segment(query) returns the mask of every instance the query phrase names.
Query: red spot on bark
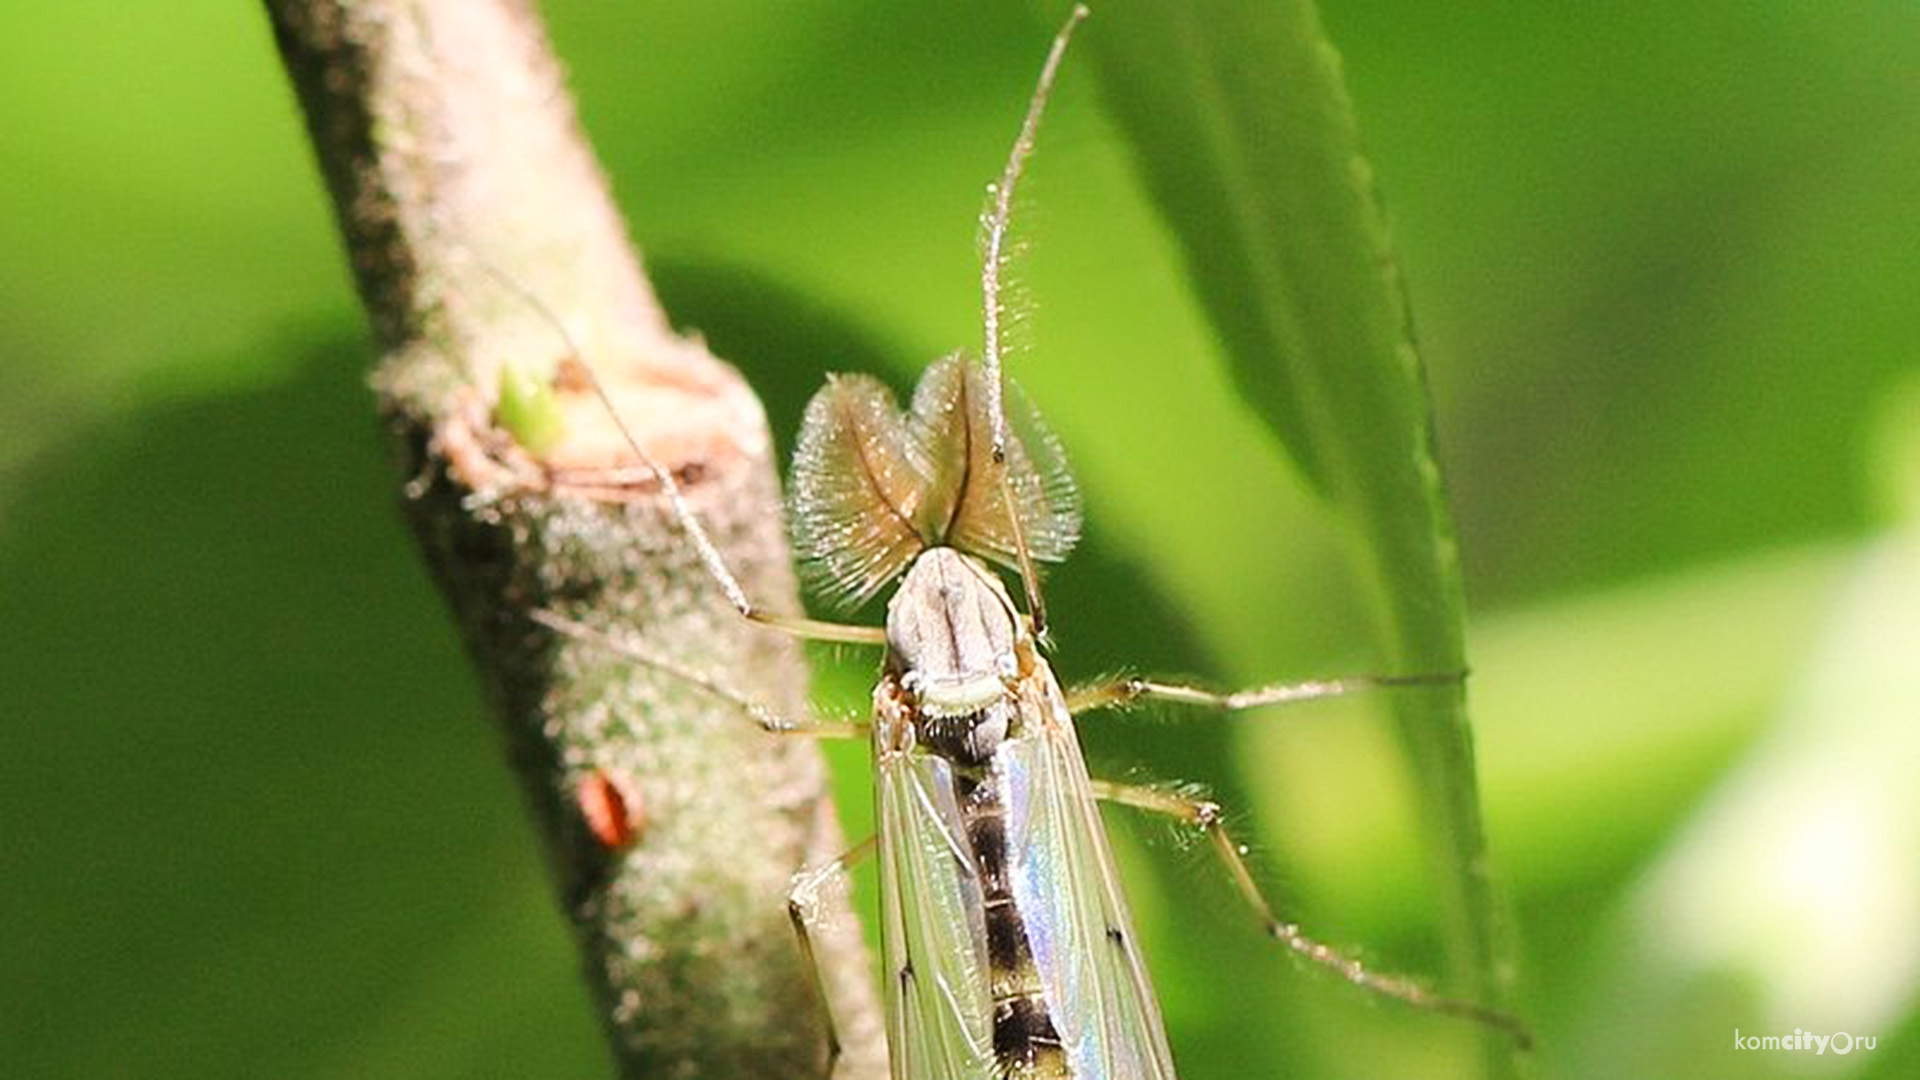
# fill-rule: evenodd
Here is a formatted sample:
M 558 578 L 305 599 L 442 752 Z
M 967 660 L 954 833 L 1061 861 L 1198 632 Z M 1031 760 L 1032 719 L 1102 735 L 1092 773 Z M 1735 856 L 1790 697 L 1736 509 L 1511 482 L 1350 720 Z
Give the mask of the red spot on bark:
M 577 804 L 588 830 L 603 847 L 611 851 L 618 851 L 631 847 L 638 839 L 645 822 L 637 798 L 631 795 L 624 786 L 603 770 L 595 769 L 582 780 L 577 793 Z

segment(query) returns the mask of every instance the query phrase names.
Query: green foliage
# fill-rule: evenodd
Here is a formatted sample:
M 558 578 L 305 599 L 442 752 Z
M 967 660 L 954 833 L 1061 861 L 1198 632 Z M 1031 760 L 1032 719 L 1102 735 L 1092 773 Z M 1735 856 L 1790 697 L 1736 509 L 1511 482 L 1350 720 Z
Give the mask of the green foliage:
M 1311 4 L 1222 3 L 1112 5 L 1112 31 L 1092 36 L 1103 49 L 1107 92 L 1155 200 L 1180 238 L 1194 291 L 1217 329 L 1238 388 L 1315 485 L 1345 515 L 1361 549 L 1388 671 L 1465 671 L 1464 616 L 1454 535 L 1434 450 L 1426 386 L 1404 293 L 1337 59 Z M 1491 1005 L 1502 996 L 1494 901 L 1484 874 L 1485 854 L 1469 730 L 1461 695 L 1405 692 L 1392 697 L 1441 888 L 1454 993 Z M 1510 1073 L 1512 1046 L 1504 1032 L 1488 1031 L 1488 1067 L 1493 1076 Z
M 1541 1075 L 1781 1076 L 1791 1059 L 1724 1049 L 1733 1031 L 1851 1027 L 1883 1038 L 1840 1064 L 1865 1076 L 1911 1075 L 1915 1022 L 1875 958 L 1823 943 L 1852 988 L 1891 986 L 1879 1012 L 1835 1021 L 1794 1013 L 1795 950 L 1731 933 L 1766 926 L 1781 879 L 1699 858 L 1707 806 L 1821 790 L 1768 768 L 1848 746 L 1837 772 L 1886 825 L 1807 875 L 1831 886 L 1799 927 L 1859 926 L 1892 957 L 1919 907 L 1849 911 L 1859 896 L 1902 896 L 1910 809 L 1874 784 L 1912 741 L 1871 719 L 1905 699 L 1877 650 L 1915 652 L 1883 566 L 1912 552 L 1910 420 L 1920 239 L 1909 207 L 1920 128 L 1908 84 L 1920 47 L 1907 14 L 1873 6 L 1336 4 L 1325 6 L 1408 276 L 1461 538 L 1478 753 L 1494 868 L 1515 909 L 1524 1007 L 1542 1029 Z M 364 379 L 363 334 L 304 137 L 259 14 L 244 7 L 13 5 L 0 15 L 0 86 L 17 119 L 0 148 L 0 547 L 7 741 L 1 751 L 0 1039 L 12 1076 L 593 1075 L 603 1062 L 542 868 L 450 628 L 395 521 Z M 783 442 L 824 369 L 875 370 L 898 386 L 979 333 L 974 227 L 1052 27 L 1024 5 L 597 5 L 543 4 L 670 311 L 748 371 Z M 1221 311 L 1274 326 L 1256 277 L 1194 257 L 1135 174 L 1116 80 L 1175 97 L 1192 72 L 1183 38 L 1132 38 L 1121 5 L 1097 8 L 1064 74 L 1021 207 L 1028 344 L 1010 368 L 1062 436 L 1088 495 L 1088 543 L 1048 581 L 1063 671 L 1080 678 L 1126 665 L 1234 685 L 1388 667 L 1374 605 L 1400 589 L 1351 557 L 1373 545 L 1313 494 L 1428 505 L 1360 476 L 1371 453 L 1316 445 L 1311 484 L 1272 438 L 1270 388 L 1227 365 L 1244 348 Z M 1275 717 L 1122 719 L 1088 725 L 1095 765 L 1214 785 L 1294 918 L 1396 972 L 1447 971 L 1402 767 L 1372 700 Z M 1268 954 L 1206 859 L 1144 836 L 1124 852 L 1184 1075 L 1469 1076 L 1477 1065 L 1451 1023 L 1380 1005 Z M 1338 378 L 1288 373 L 1321 388 L 1286 421 L 1289 439 L 1354 436 Z M 1319 255 L 1266 227 L 1250 256 L 1274 267 Z M 1726 935 L 1698 922 L 1693 882 L 1711 882 Z M 868 657 L 820 685 L 857 705 Z M 1225 129 L 1227 106 L 1195 92 L 1198 133 Z M 858 748 L 845 761 L 850 819 L 866 786 Z M 1287 272 L 1337 302 L 1311 264 Z

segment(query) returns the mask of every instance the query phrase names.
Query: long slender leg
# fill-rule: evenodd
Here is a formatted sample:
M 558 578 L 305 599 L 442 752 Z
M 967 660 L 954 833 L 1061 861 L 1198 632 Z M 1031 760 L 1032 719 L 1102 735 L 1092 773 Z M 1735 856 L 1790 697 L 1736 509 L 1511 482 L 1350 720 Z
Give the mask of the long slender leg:
M 646 452 L 621 418 L 613 402 L 595 374 L 582 363 L 594 391 L 612 416 L 626 443 L 658 484 L 681 528 L 700 556 L 703 566 L 740 616 L 750 621 L 799 638 L 857 644 L 885 645 L 885 633 L 880 627 L 838 623 L 770 612 L 751 600 L 685 498 L 672 472 Z
M 794 878 L 788 897 L 788 911 L 799 948 L 810 971 L 826 1028 L 828 1056 L 826 1074 L 831 1080 L 843 1050 L 823 967 L 819 963 L 814 945 L 815 932 L 812 928 L 819 918 L 821 893 L 830 886 L 842 883 L 851 867 L 876 850 L 877 835 L 872 835 L 829 862 L 803 871 Z
M 475 263 L 493 279 L 523 299 L 549 323 L 566 344 L 576 364 L 622 436 L 624 442 L 666 496 L 675 519 L 696 550 L 708 574 L 742 618 L 800 638 L 859 644 L 885 645 L 883 628 L 844 624 L 770 612 L 758 606 L 748 596 L 684 495 L 673 473 L 647 452 L 628 426 L 593 368 L 585 361 L 566 326 L 549 306 L 516 280 L 481 259 Z
M 1150 699 L 1235 711 L 1270 705 L 1282 705 L 1336 697 L 1367 690 L 1386 688 L 1457 685 L 1465 679 L 1465 672 L 1443 672 L 1426 674 L 1378 676 L 1369 675 L 1269 685 L 1230 693 L 1220 693 L 1189 685 L 1134 677 L 1121 677 L 1072 688 L 1066 694 L 1069 710 L 1075 714 L 1092 709 L 1119 707 Z
M 750 599 L 685 498 L 673 473 L 646 452 L 621 418 L 611 398 L 595 375 L 583 364 L 595 393 L 609 411 L 628 446 L 652 475 L 662 491 L 683 531 L 695 547 L 705 568 L 738 613 L 748 620 L 800 638 L 861 644 L 885 644 L 884 629 L 877 627 L 835 623 L 798 616 L 783 615 L 765 610 Z
M 721 685 L 708 676 L 678 663 L 647 651 L 638 644 L 547 610 L 536 610 L 530 615 L 534 621 L 558 633 L 588 642 L 684 681 L 738 708 L 764 730 L 774 734 L 807 736 L 823 738 L 866 738 L 870 732 L 870 722 L 852 717 L 829 719 L 810 717 L 798 720 L 782 715 L 764 704 L 741 695 Z
M 1217 803 L 1158 788 L 1093 780 L 1094 794 L 1104 800 L 1176 819 L 1203 832 L 1225 866 L 1242 898 L 1252 908 L 1267 934 L 1298 955 L 1332 971 L 1358 987 L 1424 1009 L 1469 1020 L 1507 1033 L 1522 1050 L 1532 1046 L 1532 1033 L 1517 1016 L 1482 1004 L 1436 994 L 1409 980 L 1372 971 L 1356 959 L 1304 935 L 1296 925 L 1279 919 L 1252 875 L 1245 858 L 1245 849 L 1232 838 L 1222 823 L 1222 809 Z

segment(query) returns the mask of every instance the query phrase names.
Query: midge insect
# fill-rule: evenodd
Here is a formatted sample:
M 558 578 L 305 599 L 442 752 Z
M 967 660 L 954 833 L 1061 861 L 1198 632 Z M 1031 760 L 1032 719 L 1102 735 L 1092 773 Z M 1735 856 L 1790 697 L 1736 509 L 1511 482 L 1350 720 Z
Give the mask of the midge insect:
M 1099 816 L 1098 799 L 1168 816 L 1203 833 L 1268 934 L 1295 953 L 1370 991 L 1526 1036 L 1517 1019 L 1476 1003 L 1438 996 L 1408 981 L 1375 973 L 1274 916 L 1214 803 L 1165 789 L 1092 780 L 1082 760 L 1073 715 L 1151 698 L 1230 711 L 1321 698 L 1373 687 L 1451 684 L 1458 676 L 1369 677 L 1269 686 L 1228 694 L 1130 677 L 1064 691 L 1043 656 L 1044 608 L 1035 563 L 1064 561 L 1079 537 L 1081 507 L 1063 451 L 1032 405 L 1001 378 L 1001 283 L 1013 196 L 1070 35 L 1087 10 L 1077 8 L 1055 38 L 983 222 L 984 351 L 979 363 L 955 354 L 929 366 L 904 412 L 881 382 L 863 375 L 832 376 L 807 408 L 792 468 L 789 523 L 806 578 L 830 602 L 856 606 L 897 581 L 882 629 L 770 613 L 747 596 L 671 476 L 621 424 L 628 447 L 658 485 L 713 580 L 743 617 L 797 636 L 884 647 L 868 723 L 784 719 L 697 673 L 554 612 L 535 615 L 553 630 L 593 639 L 732 701 L 769 732 L 864 736 L 871 740 L 879 835 L 796 879 L 789 903 L 800 946 L 812 961 L 815 898 L 857 859 L 878 851 L 887 1033 L 894 1080 L 1172 1079 L 1172 1054 Z M 824 983 L 816 979 L 827 1013 L 830 1064 L 840 1053 Z M 1023 610 L 999 575 L 1015 574 L 1026 602 Z

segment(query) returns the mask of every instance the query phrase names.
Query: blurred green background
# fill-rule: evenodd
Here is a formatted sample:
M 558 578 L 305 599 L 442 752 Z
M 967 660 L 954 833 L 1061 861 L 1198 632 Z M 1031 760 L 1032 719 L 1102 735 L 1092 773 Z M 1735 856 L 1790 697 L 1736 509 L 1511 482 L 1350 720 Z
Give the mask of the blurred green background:
M 1540 1031 L 1539 1076 L 1914 1075 L 1920 1056 L 1920 382 L 1920 217 L 1920 10 L 1909 4 L 1382 5 L 1325 4 L 1387 199 L 1424 340 L 1469 587 L 1473 701 L 1495 870 L 1512 905 L 1518 1000 Z M 531 835 L 454 634 L 401 529 L 364 378 L 370 351 L 301 126 L 260 13 L 250 6 L 140 4 L 0 7 L 0 710 L 0 1067 L 7 1076 L 607 1076 L 608 1068 Z M 824 370 L 871 369 L 905 388 L 928 358 L 978 341 L 974 218 L 1015 127 L 1051 25 L 1022 4 L 605 4 L 545 3 L 592 134 L 672 313 L 750 374 L 784 447 Z M 1087 544 L 1051 584 L 1063 672 L 1078 678 L 1126 667 L 1236 684 L 1370 669 L 1365 617 L 1339 536 L 1232 390 L 1087 68 L 1071 58 L 1026 191 L 1031 344 L 1012 369 L 1063 436 L 1088 496 Z M 1274 716 L 1129 717 L 1088 725 L 1089 755 L 1112 774 L 1206 782 L 1236 809 L 1265 881 L 1306 928 L 1399 972 L 1437 970 L 1422 867 L 1377 701 Z M 1452 1023 L 1378 1004 L 1269 952 L 1204 851 L 1123 826 L 1123 854 L 1184 1076 L 1445 1076 L 1471 1059 Z M 1742 1035 L 1845 1031 L 1879 1041 L 1847 1055 L 1732 1050 Z M 863 749 L 837 756 L 850 829 L 866 820 Z M 822 673 L 820 697 L 859 698 L 859 665 Z

